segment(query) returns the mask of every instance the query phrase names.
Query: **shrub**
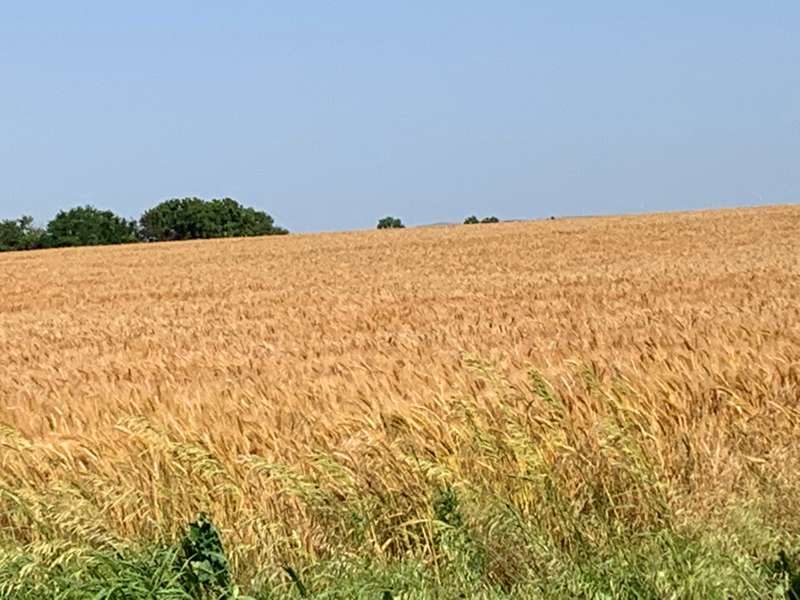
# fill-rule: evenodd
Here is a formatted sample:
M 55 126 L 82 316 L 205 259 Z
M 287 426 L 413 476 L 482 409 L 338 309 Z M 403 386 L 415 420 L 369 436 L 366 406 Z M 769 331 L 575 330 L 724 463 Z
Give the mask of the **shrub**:
M 499 223 L 499 219 L 495 216 L 489 216 L 491 217 L 486 217 L 481 220 L 481 223 L 486 224 Z

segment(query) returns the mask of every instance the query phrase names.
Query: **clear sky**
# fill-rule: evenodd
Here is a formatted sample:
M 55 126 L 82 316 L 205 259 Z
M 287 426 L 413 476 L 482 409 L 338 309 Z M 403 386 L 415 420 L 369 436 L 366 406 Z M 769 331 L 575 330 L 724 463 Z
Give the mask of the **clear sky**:
M 411 224 L 461 220 L 470 213 L 515 218 L 682 209 L 800 201 L 800 1 L 469 1 L 350 2 L 186 1 L 0 1 L 0 219 L 30 213 L 42 224 L 60 209 L 88 203 L 132 217 L 161 200 L 182 196 L 231 197 L 266 211 L 295 232 L 373 227 L 377 219 L 391 213 Z

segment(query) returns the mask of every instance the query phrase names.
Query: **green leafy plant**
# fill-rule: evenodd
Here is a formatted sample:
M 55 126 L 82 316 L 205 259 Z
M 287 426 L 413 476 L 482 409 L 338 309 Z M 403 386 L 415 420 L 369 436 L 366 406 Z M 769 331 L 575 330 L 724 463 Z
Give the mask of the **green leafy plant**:
M 195 597 L 200 598 L 207 596 L 218 598 L 231 598 L 239 596 L 232 588 L 228 562 L 222 544 L 219 534 L 211 521 L 206 515 L 201 513 L 196 521 L 191 524 L 181 543 L 181 555 L 185 565 L 182 575 L 182 582 L 187 591 Z
M 485 554 L 481 545 L 475 538 L 469 528 L 462 512 L 461 502 L 457 493 L 452 487 L 447 486 L 436 491 L 433 501 L 434 518 L 439 526 L 434 538 L 434 543 L 448 564 L 449 568 L 465 576 L 466 582 L 473 584 L 482 578 L 485 568 Z
M 796 558 L 790 557 L 785 550 L 780 550 L 778 554 L 778 558 L 771 566 L 771 571 L 778 575 L 782 579 L 782 583 L 786 590 L 785 596 L 787 600 L 800 600 L 800 567 Z

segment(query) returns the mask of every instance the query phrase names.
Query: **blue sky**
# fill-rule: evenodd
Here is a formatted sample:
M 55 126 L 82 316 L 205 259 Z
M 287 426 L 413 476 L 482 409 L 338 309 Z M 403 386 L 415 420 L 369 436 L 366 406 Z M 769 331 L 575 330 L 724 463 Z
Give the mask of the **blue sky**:
M 230 197 L 267 211 L 295 232 L 373 227 L 378 218 L 393 213 L 411 224 L 461 220 L 470 213 L 519 218 L 700 208 L 800 201 L 800 3 L 793 1 L 549 2 L 519 1 L 359 2 L 173 1 L 105 2 L 0 2 L 0 219 L 27 213 L 44 223 L 59 209 L 87 203 L 132 217 L 161 200 L 181 196 Z

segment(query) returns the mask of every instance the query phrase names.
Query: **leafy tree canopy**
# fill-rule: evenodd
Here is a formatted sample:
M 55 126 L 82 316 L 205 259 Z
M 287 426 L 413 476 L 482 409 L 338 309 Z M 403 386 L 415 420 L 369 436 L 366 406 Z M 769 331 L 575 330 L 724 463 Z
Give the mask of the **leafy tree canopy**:
M 403 228 L 405 227 L 400 219 L 395 217 L 388 216 L 379 220 L 377 224 L 377 229 L 392 229 Z
M 129 221 L 116 215 L 110 211 L 97 209 L 88 205 L 60 212 L 48 223 L 43 240 L 43 245 L 52 247 L 96 245 L 129 243 L 137 241 L 137 227 L 135 221 Z
M 27 215 L 15 220 L 6 220 L 0 221 L 0 251 L 21 250 L 33 249 L 41 247 L 43 234 L 42 230 L 33 226 L 33 218 Z
M 485 224 L 498 223 L 499 219 L 494 216 L 485 217 L 479 220 L 477 216 L 473 215 L 468 217 L 462 222 L 465 224 Z
M 215 199 L 208 201 L 198 198 L 183 198 L 167 200 L 150 209 L 143 214 L 140 220 L 141 236 L 147 240 L 158 241 L 226 237 L 238 237 L 287 234 L 287 230 L 274 225 L 273 218 L 264 212 L 243 206 L 231 198 Z

